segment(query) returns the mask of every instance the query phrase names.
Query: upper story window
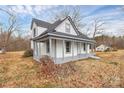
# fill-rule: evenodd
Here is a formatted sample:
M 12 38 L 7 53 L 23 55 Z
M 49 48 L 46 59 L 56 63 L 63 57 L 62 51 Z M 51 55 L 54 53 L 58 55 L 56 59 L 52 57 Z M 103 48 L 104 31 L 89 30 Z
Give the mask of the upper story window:
M 36 35 L 36 28 L 34 28 L 33 33 L 34 38 Z
M 70 32 L 70 25 L 71 24 L 67 23 L 66 22 L 65 27 L 66 32 Z

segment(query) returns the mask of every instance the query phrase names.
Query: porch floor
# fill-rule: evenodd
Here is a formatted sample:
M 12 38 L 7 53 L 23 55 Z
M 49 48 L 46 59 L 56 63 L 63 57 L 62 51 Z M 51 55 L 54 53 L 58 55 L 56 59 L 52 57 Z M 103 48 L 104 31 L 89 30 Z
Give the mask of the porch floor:
M 80 60 L 81 59 L 85 59 L 95 55 L 94 53 L 89 53 L 91 54 L 80 54 L 76 56 L 71 57 L 73 56 L 69 57 L 65 57 L 64 59 L 62 58 L 55 58 L 57 59 L 54 58 L 55 65 L 56 64 L 60 64 L 72 61 Z

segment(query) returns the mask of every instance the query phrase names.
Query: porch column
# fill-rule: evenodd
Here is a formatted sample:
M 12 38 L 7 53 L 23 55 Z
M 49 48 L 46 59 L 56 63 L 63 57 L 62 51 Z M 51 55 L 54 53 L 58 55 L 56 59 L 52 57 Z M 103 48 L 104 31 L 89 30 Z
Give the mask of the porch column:
M 87 53 L 89 53 L 89 43 L 87 43 Z
M 50 37 L 49 40 L 49 54 L 52 58 L 52 42 Z
M 91 44 L 92 52 L 94 52 L 94 49 L 95 45 L 93 44 Z
M 81 56 L 81 41 L 80 43 L 80 58 Z
M 54 41 L 55 46 L 54 53 L 54 59 L 56 63 L 56 51 L 57 53 L 56 48 L 56 38 Z
M 89 53 L 89 44 L 87 42 L 87 53 Z
M 74 41 L 72 41 L 72 59 L 74 56 Z
M 86 51 L 87 54 L 88 52 L 88 45 L 89 44 L 85 43 Z
M 62 46 L 63 58 L 64 61 L 64 45 L 65 41 L 63 40 L 61 41 L 63 42 Z
M 94 52 L 96 52 L 96 43 L 94 46 Z
M 78 48 L 78 42 L 76 42 L 77 48 L 77 56 L 79 51 Z

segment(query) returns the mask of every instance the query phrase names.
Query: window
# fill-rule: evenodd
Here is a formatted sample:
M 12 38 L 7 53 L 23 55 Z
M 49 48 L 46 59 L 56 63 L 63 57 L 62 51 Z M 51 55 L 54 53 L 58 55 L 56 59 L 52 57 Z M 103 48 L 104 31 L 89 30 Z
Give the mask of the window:
M 70 32 L 70 25 L 71 24 L 67 23 L 66 22 L 65 27 L 66 32 Z
M 70 53 L 71 51 L 71 42 L 67 41 L 65 42 L 66 44 L 66 53 Z
M 92 45 L 90 43 L 90 49 L 92 49 Z
M 49 41 L 47 41 L 46 44 L 46 50 L 48 54 L 49 52 Z
M 84 42 L 84 48 L 83 46 L 85 52 L 86 48 L 86 44 Z
M 33 33 L 34 31 L 34 38 L 36 35 L 36 30 L 35 27 Z

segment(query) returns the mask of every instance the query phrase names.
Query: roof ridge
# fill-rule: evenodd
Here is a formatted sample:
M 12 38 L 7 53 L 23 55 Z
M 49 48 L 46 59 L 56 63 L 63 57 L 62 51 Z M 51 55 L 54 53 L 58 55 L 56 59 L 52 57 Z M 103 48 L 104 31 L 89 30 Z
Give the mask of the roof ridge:
M 32 18 L 32 20 L 44 22 L 49 24 L 53 24 L 44 20 L 41 20 L 36 18 Z

